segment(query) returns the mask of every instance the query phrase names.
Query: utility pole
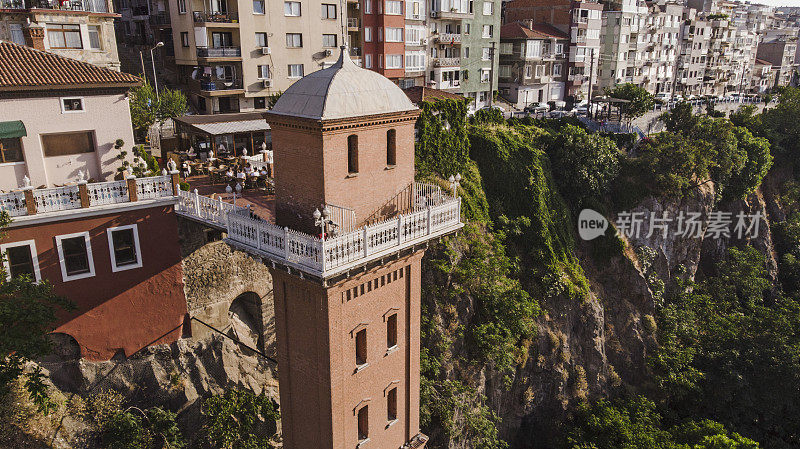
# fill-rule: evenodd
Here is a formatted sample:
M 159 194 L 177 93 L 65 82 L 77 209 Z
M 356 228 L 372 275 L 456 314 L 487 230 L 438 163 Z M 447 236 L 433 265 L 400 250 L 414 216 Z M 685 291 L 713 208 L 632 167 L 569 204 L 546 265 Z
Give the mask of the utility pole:
M 590 61 L 589 86 L 588 87 L 588 102 L 587 115 L 591 120 L 592 116 L 592 92 L 593 76 L 594 68 L 595 50 L 593 46 L 591 49 L 590 56 L 591 60 Z
M 490 68 L 490 76 L 489 83 L 490 81 L 489 100 L 489 108 L 493 107 L 494 83 L 493 81 L 494 77 L 494 64 L 495 46 L 495 42 L 492 41 L 490 51 L 490 59 L 491 63 Z

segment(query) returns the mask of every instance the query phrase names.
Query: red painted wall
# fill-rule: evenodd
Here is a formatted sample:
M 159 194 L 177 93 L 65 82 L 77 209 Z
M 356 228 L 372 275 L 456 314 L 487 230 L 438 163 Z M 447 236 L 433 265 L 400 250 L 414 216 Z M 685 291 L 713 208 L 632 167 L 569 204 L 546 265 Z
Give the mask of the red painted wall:
M 405 20 L 405 10 L 403 10 L 403 15 L 387 15 L 382 13 L 378 13 L 379 9 L 383 7 L 380 0 L 370 0 L 372 3 L 372 14 L 364 14 L 365 9 L 362 1 L 361 12 L 362 10 L 362 25 L 361 29 L 362 37 L 364 33 L 363 27 L 372 27 L 372 42 L 363 42 L 362 62 L 365 53 L 369 53 L 373 55 L 373 64 L 371 70 L 378 72 L 391 79 L 402 78 L 405 74 L 404 68 L 398 69 L 385 69 L 385 60 L 382 67 L 378 62 L 378 58 L 385 57 L 386 54 L 398 54 L 403 55 L 403 64 L 405 64 L 404 50 L 405 46 L 404 42 L 385 42 L 385 27 L 404 28 Z M 383 27 L 383 35 L 380 41 L 378 39 L 378 29 Z M 403 9 L 407 6 L 403 1 Z
M 56 292 L 70 299 L 78 307 L 74 312 L 61 314 L 56 332 L 66 333 L 75 338 L 81 347 L 81 357 L 97 361 L 110 359 L 121 349 L 127 356 L 149 345 L 173 342 L 181 337 L 183 321 L 188 311 L 183 289 L 181 262 L 176 216 L 171 205 L 112 214 L 10 228 L 1 243 L 29 240 L 35 240 L 42 278 L 51 281 Z M 54 236 L 89 231 L 95 270 L 94 277 L 63 282 Z M 106 228 L 137 223 L 141 252 L 142 267 L 112 273 Z

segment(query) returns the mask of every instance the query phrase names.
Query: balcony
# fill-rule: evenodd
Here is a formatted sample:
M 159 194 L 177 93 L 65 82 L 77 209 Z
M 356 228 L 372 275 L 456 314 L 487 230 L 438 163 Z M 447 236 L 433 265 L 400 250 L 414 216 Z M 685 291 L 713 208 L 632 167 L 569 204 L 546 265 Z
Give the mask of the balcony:
M 359 29 L 359 19 L 357 18 L 349 18 L 348 17 L 347 22 L 348 31 L 358 31 Z
M 460 57 L 447 57 L 443 58 L 433 58 L 433 67 L 460 67 Z
M 200 90 L 207 92 L 219 92 L 227 94 L 232 90 L 243 90 L 243 84 L 241 79 L 234 79 L 232 80 L 223 80 L 201 81 L 200 84 Z
M 238 16 L 236 13 L 226 12 L 228 13 L 213 12 L 209 13 L 201 11 L 193 11 L 193 19 L 194 23 L 219 24 L 238 24 Z
M 149 20 L 151 26 L 167 26 L 171 25 L 170 17 L 168 12 L 162 12 L 150 15 Z
M 0 194 L 0 210 L 7 211 L 9 215 L 18 221 L 20 217 L 37 216 L 44 214 L 62 214 L 66 211 L 111 206 L 122 203 L 128 203 L 147 200 L 174 199 L 177 194 L 179 180 L 177 172 L 173 175 L 166 175 L 153 177 L 135 178 L 117 181 L 94 183 L 80 182 L 75 185 L 54 188 L 38 189 L 27 188 L 9 193 Z
M 54 0 L 52 2 L 47 0 L 0 0 L 0 9 L 45 9 L 56 10 L 79 11 L 101 13 L 109 13 L 108 5 L 105 0 L 73 0 L 62 3 Z
M 449 33 L 440 33 L 437 38 L 437 42 L 444 44 L 461 44 L 462 40 L 461 34 Z
M 175 209 L 178 214 L 226 230 L 228 243 L 250 253 L 321 279 L 327 279 L 341 274 L 370 262 L 458 230 L 463 226 L 460 215 L 461 199 L 449 196 L 436 186 L 415 183 L 413 191 L 413 206 L 404 213 L 362 227 L 344 231 L 325 239 L 276 225 L 268 221 L 252 216 L 249 210 L 235 207 L 220 200 L 215 200 L 195 193 L 179 191 L 179 201 Z
M 473 18 L 473 13 L 469 13 L 468 11 L 459 11 L 454 8 L 450 8 L 452 9 L 446 11 L 440 10 L 435 10 L 431 11 L 431 17 L 437 19 L 449 19 L 456 20 L 469 19 Z
M 228 47 L 197 47 L 197 58 L 218 58 L 241 59 L 241 49 L 237 46 L 235 47 L 232 46 Z

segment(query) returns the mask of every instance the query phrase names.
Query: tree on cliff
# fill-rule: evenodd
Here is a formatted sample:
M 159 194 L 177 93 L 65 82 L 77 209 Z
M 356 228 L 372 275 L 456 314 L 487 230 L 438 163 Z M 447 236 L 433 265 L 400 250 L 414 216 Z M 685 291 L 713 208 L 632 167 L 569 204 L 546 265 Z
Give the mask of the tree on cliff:
M 143 142 L 150 127 L 154 123 L 184 115 L 188 109 L 186 96 L 181 91 L 164 88 L 157 97 L 154 90 L 149 83 L 145 82 L 140 86 L 130 90 L 130 107 L 132 123 L 137 141 Z
M 606 89 L 605 94 L 613 98 L 627 100 L 629 103 L 620 104 L 619 108 L 623 117 L 630 121 L 643 115 L 652 109 L 655 103 L 654 96 L 645 89 L 637 85 L 630 83 L 615 86 L 613 89 Z
M 8 279 L 4 266 L 0 266 L 0 397 L 5 397 L 17 380 L 21 378 L 31 399 L 43 413 L 47 413 L 53 404 L 49 400 L 43 374 L 38 366 L 26 370 L 26 363 L 49 353 L 52 347 L 47 334 L 53 330 L 57 310 L 74 308 L 69 301 L 55 294 L 51 285 L 46 279 L 38 283 L 26 275 L 12 277 Z M 5 237 L 2 232 L 11 221 L 7 212 L 3 211 L 0 215 L 0 239 Z

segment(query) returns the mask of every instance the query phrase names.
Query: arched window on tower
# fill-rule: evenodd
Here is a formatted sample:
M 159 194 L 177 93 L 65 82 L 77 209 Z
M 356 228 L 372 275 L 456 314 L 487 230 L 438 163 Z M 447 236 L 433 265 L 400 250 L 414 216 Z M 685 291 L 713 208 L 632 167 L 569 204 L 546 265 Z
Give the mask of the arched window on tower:
M 387 165 L 392 166 L 396 165 L 396 129 L 391 129 L 387 131 L 387 155 L 386 153 L 387 160 Z
M 358 173 L 358 135 L 350 135 L 347 140 L 348 144 L 348 173 L 353 174 Z

